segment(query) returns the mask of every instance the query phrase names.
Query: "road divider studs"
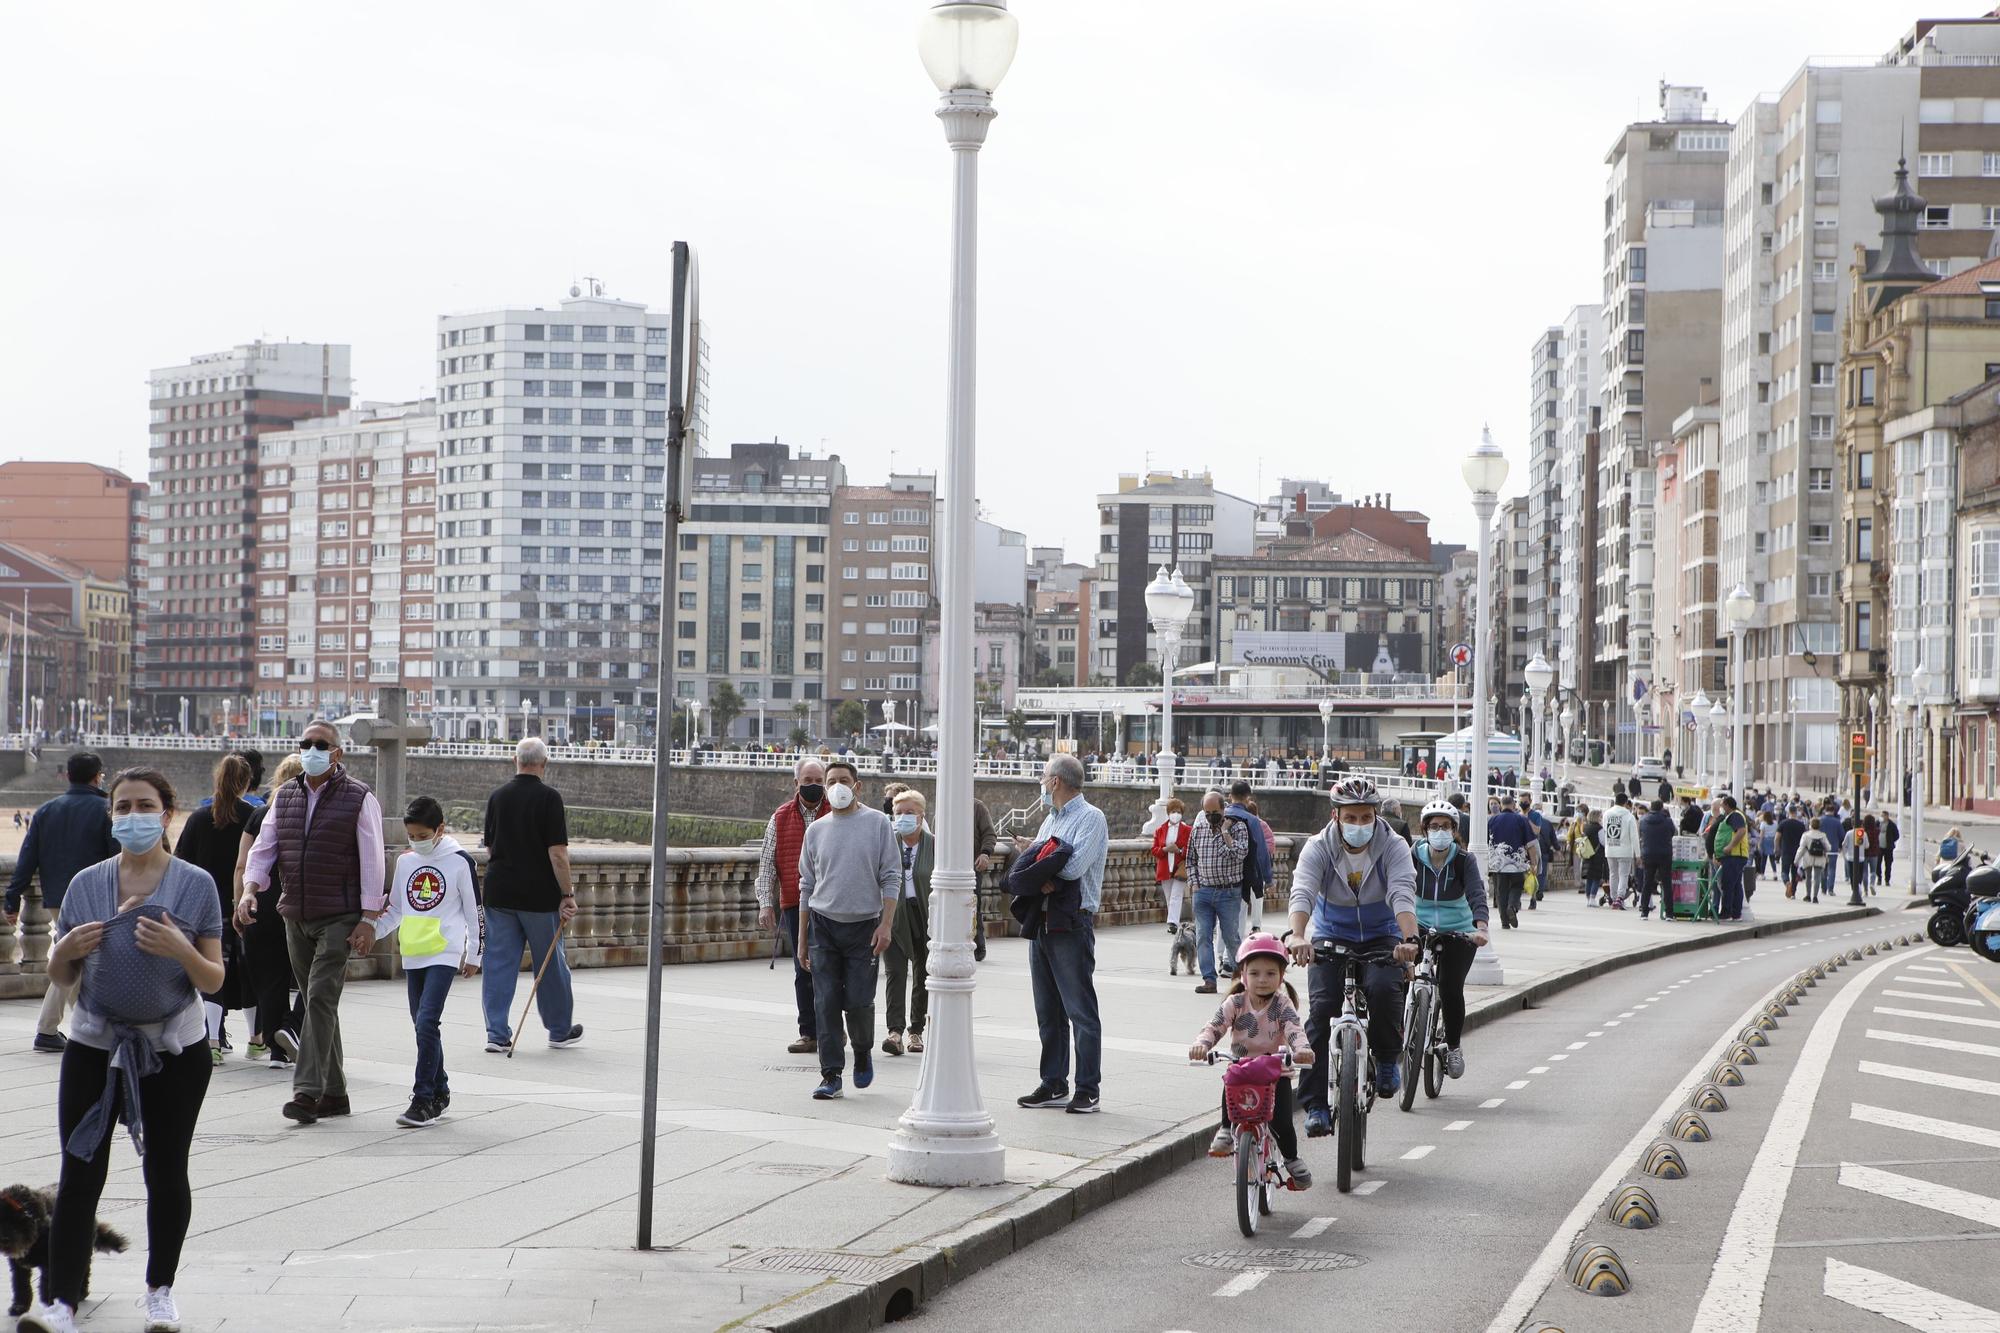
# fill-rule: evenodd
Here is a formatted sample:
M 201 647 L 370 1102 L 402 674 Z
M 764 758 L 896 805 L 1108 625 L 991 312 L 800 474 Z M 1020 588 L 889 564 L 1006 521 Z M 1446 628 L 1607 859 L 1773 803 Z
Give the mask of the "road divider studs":
M 1726 1057 L 1729 1062 L 1739 1066 L 1757 1064 L 1759 1059 L 1754 1048 L 1745 1042 L 1739 1041 L 1732 1046 Z
M 1625 1184 L 1614 1193 L 1607 1207 L 1607 1217 L 1618 1226 L 1630 1229 L 1649 1229 L 1659 1224 L 1661 1216 L 1657 1202 L 1646 1188 L 1637 1184 Z
M 1759 1015 L 1752 1025 L 1753 1029 L 1767 1032 L 1776 1029 L 1777 1025 L 1776 1017 L 1768 1011 Z
M 1861 950 L 1857 948 L 1850 948 L 1846 954 L 1847 961 L 1857 962 L 1861 961 L 1863 954 Z
M 1642 1161 L 1642 1168 L 1645 1174 L 1662 1179 L 1685 1179 L 1689 1173 L 1687 1165 L 1679 1150 L 1672 1142 L 1665 1140 L 1655 1140 L 1649 1147 Z
M 1742 1044 L 1752 1047 L 1769 1047 L 1769 1040 L 1765 1033 L 1765 1027 L 1775 1027 L 1775 1023 L 1755 1023 L 1742 1030 L 1739 1036 L 1739 1040 Z
M 1725 1060 L 1720 1062 L 1711 1070 L 1711 1081 L 1722 1087 L 1736 1087 L 1744 1085 L 1744 1076 L 1737 1065 Z
M 1801 973 L 1798 979 L 1798 985 L 1805 989 L 1816 988 L 1819 979 L 1823 976 L 1823 971 L 1816 966 Z
M 1573 1285 L 1589 1294 L 1603 1296 L 1618 1296 L 1630 1291 L 1630 1279 L 1621 1260 L 1609 1247 L 1601 1244 L 1586 1244 L 1572 1253 L 1568 1266 L 1568 1274 Z
M 1882 940 L 1882 948 L 1886 950 L 1895 948 L 1902 942 L 1900 937 L 1892 937 Z
M 1864 948 L 1863 953 L 1867 956 L 1875 956 L 1878 952 L 1877 946 L 1871 942 Z
M 1899 937 L 1904 944 L 1909 945 L 1914 945 L 1919 942 L 1916 937 L 1907 935 Z
M 1676 1114 L 1668 1127 L 1668 1135 L 1677 1140 L 1689 1142 L 1709 1142 L 1713 1136 L 1707 1122 L 1698 1112 L 1684 1109 Z
M 1688 1107 L 1698 1112 L 1709 1113 L 1726 1111 L 1728 1107 L 1727 1100 L 1719 1085 L 1711 1081 L 1701 1083 L 1689 1097 Z

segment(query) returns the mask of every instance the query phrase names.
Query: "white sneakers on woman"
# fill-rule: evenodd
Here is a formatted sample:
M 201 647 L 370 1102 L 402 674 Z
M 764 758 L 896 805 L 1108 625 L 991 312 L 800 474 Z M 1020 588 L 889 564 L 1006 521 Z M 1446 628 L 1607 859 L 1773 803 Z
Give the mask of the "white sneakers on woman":
M 148 1287 L 144 1300 L 147 1316 L 146 1333 L 180 1333 L 181 1323 L 171 1287 Z
M 17 1326 L 21 1333 L 78 1333 L 74 1313 L 68 1303 L 58 1300 L 21 1317 Z

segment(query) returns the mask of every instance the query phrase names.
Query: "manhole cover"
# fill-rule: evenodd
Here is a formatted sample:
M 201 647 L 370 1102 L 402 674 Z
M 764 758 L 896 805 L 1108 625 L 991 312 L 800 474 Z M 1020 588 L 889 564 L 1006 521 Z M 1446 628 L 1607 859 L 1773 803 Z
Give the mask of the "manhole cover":
M 796 1163 L 769 1162 L 754 1164 L 745 1169 L 752 1173 L 784 1177 L 807 1178 L 822 1178 L 834 1173 L 835 1169 L 812 1164 Z
M 1363 1257 L 1337 1252 L 1289 1248 L 1270 1249 L 1217 1251 L 1189 1256 L 1183 1262 L 1196 1267 L 1234 1271 L 1257 1269 L 1278 1272 L 1308 1272 L 1356 1268 L 1367 1262 Z
M 818 1273 L 866 1281 L 885 1276 L 903 1266 L 903 1261 L 890 1257 L 848 1254 L 841 1251 L 768 1249 L 754 1252 L 724 1265 L 726 1269 Z

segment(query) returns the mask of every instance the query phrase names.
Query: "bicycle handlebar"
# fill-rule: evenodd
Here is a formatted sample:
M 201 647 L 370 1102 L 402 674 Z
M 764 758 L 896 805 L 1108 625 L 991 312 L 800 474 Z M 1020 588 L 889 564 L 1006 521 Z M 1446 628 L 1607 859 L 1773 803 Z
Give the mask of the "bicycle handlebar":
M 1315 940 L 1313 944 L 1314 960 L 1321 963 L 1330 963 L 1349 958 L 1358 959 L 1362 961 L 1388 964 L 1396 962 L 1393 949 L 1384 951 L 1362 952 L 1334 940 Z
M 1226 1064 L 1235 1064 L 1249 1059 L 1262 1058 L 1258 1056 L 1237 1057 L 1225 1054 L 1212 1048 L 1202 1060 L 1189 1060 L 1190 1067 L 1216 1064 L 1219 1060 Z M 1296 1068 L 1292 1051 L 1287 1047 L 1278 1052 L 1281 1057 L 1283 1070 L 1290 1073 Z

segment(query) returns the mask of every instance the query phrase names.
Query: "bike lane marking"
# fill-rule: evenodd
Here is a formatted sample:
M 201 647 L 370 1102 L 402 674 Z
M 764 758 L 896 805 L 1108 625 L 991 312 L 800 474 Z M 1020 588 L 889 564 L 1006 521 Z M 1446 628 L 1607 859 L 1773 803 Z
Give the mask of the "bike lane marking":
M 1447 1124 L 1444 1128 L 1445 1132 L 1457 1132 L 1465 1130 L 1472 1126 L 1474 1122 L 1470 1120 L 1459 1120 Z
M 1882 996 L 1924 1001 L 1930 1003 L 1942 1003 L 1982 1009 L 1986 1007 L 1985 1002 L 1978 998 L 1938 994 L 1927 992 L 1916 992 L 1884 988 Z
M 1271 1270 L 1263 1269 L 1249 1269 L 1232 1278 L 1212 1294 L 1217 1297 L 1229 1298 L 1239 1296 L 1253 1290 L 1269 1276 Z
M 2000 1226 L 2000 1200 L 1953 1187 L 1857 1164 L 1841 1164 L 1837 1180 L 1842 1186 L 1989 1226 Z
M 1951 964 L 1953 971 L 1982 995 L 1997 1008 L 2000 1008 L 2000 996 L 1990 989 L 1976 976 L 1962 965 L 1955 962 Z
M 1506 1085 L 1506 1089 L 1510 1091 L 1517 1091 L 1525 1088 L 1529 1086 L 1529 1080 L 1516 1080 Z
M 1958 1300 L 1944 1294 L 1866 1268 L 1829 1258 L 1825 1260 L 1823 1294 L 1843 1303 L 1925 1333 L 1987 1333 L 2000 1328 L 2000 1313 Z
M 1858 1103 L 1850 1105 L 1850 1118 L 1857 1121 L 1929 1135 L 1968 1144 L 2000 1148 L 2000 1130 L 1983 1127 Z
M 1436 1145 L 1420 1145 L 1410 1149 L 1400 1156 L 1402 1161 L 1419 1160 L 1431 1154 L 1435 1149 Z
M 2000 1059 L 2000 1046 L 1984 1043 L 1968 1042 L 1874 1029 L 1866 1031 L 1866 1038 Z
M 1757 1333 L 1779 1227 L 1800 1149 L 1844 1023 L 1871 983 L 1902 959 L 1888 957 L 1858 972 L 1828 1003 L 1806 1037 L 1733 1208 L 1690 1333 Z
M 1325 1232 L 1337 1219 L 1333 1217 L 1316 1217 L 1310 1219 L 1294 1231 L 1291 1238 L 1297 1240 L 1307 1240 L 1315 1238 Z
M 2000 1082 L 1979 1079 L 1863 1060 L 1859 1064 L 1860 1073 L 1978 1094 L 2000 1097 Z
M 1479 1109 L 1493 1109 L 1503 1104 L 1508 1099 L 1497 1097 L 1488 1099 L 1480 1103 Z
M 1351 1192 L 1356 1195 L 1371 1195 L 1381 1189 L 1387 1182 L 1381 1178 L 1358 1183 Z
M 2000 1029 L 2000 1020 L 1994 1020 L 1894 1007 L 1875 1006 L 1872 1012 L 1883 1015 L 1930 1020 L 1934 1022 L 1994 1029 Z
M 1945 979 L 1901 975 L 1894 979 L 1900 985 L 1921 985 L 1962 990 L 1966 987 L 1962 982 Z
M 1949 974 L 1949 969 L 1945 967 L 1921 964 L 1912 964 L 1907 970 L 1911 972 L 1919 972 L 1935 974 Z

